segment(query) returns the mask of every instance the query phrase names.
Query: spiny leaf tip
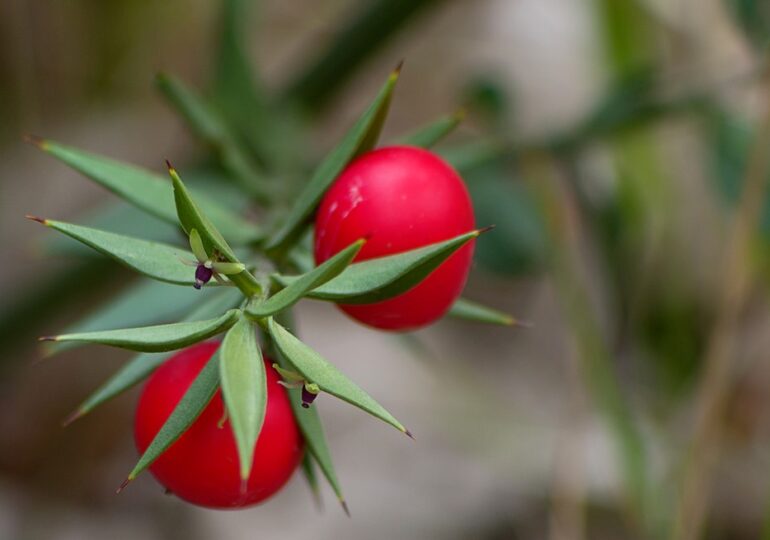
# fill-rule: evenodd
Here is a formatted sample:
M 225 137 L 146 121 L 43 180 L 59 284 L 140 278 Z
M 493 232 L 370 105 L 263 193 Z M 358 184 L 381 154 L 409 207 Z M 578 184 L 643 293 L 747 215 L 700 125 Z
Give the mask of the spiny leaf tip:
M 22 140 L 27 143 L 31 144 L 41 149 L 45 149 L 46 144 L 46 140 L 43 138 L 35 135 L 29 134 L 22 134 Z
M 519 320 L 513 317 L 509 317 L 509 325 L 513 327 L 519 327 L 523 328 L 530 329 L 534 328 L 534 324 L 532 322 Z
M 46 222 L 48 221 L 43 218 L 36 216 L 28 214 L 24 216 L 26 217 L 24 218 L 37 222 L 41 224 L 45 225 L 49 224 Z
M 339 501 L 341 505 L 343 510 L 349 519 L 351 516 L 347 503 L 344 499 L 340 498 Z
M 58 341 L 58 337 L 56 336 L 40 336 L 38 339 L 39 342 L 45 342 Z
M 62 422 L 62 427 L 66 427 L 86 414 L 87 410 L 83 409 L 79 407 L 70 413 Z
M 132 479 L 130 476 L 126 478 L 116 490 L 116 494 L 120 494 L 128 485 L 131 481 Z
M 488 232 L 496 228 L 496 225 L 493 224 L 488 226 L 480 228 L 476 231 L 478 236 L 479 235 L 480 235 Z

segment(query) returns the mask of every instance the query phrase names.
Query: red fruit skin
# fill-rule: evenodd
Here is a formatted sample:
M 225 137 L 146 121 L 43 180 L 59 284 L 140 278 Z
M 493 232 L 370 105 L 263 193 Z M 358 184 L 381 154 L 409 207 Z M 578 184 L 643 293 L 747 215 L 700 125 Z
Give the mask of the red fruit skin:
M 360 238 L 368 238 L 355 260 L 360 261 L 398 253 L 449 239 L 473 230 L 475 226 L 472 203 L 462 179 L 448 164 L 431 152 L 416 147 L 397 146 L 378 149 L 361 155 L 342 172 L 323 199 L 316 214 L 314 252 L 316 263 L 321 263 Z M 430 324 L 443 316 L 462 292 L 471 266 L 473 251 L 473 240 L 455 253 L 423 281 L 409 291 L 386 301 L 363 305 L 339 305 L 343 311 L 360 322 L 379 329 L 402 331 L 413 330 Z
M 264 424 L 256 445 L 252 471 L 245 490 L 242 490 L 236 444 L 228 419 L 221 428 L 217 426 L 225 413 L 220 389 L 195 422 L 149 469 L 157 480 L 175 495 L 193 504 L 209 508 L 230 509 L 246 507 L 264 501 L 284 486 L 300 463 L 303 453 L 303 440 L 293 415 L 288 396 L 269 360 L 265 357 L 268 397 Z M 186 348 L 170 358 L 158 368 L 147 382 L 141 395 L 136 413 L 134 431 L 136 445 L 140 453 L 144 452 L 193 381 L 220 345 L 215 342 L 205 342 Z

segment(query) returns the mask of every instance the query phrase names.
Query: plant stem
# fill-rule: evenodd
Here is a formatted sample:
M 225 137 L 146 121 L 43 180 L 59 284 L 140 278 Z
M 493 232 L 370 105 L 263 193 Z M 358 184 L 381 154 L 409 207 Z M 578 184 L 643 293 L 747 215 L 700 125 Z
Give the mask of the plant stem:
M 630 405 L 625 398 L 613 369 L 613 359 L 607 347 L 578 268 L 577 255 L 574 251 L 575 237 L 580 227 L 574 203 L 559 183 L 553 160 L 547 155 L 539 154 L 528 158 L 525 165 L 536 178 L 540 191 L 546 223 L 551 237 L 551 272 L 578 347 L 578 356 L 583 377 L 596 406 L 603 415 L 620 456 L 623 479 L 630 512 L 635 521 L 647 522 L 647 458 L 643 438 L 634 421 Z
M 741 197 L 726 246 L 720 293 L 716 320 L 704 356 L 704 370 L 697 390 L 694 436 L 686 458 L 684 473 L 672 538 L 686 540 L 699 538 L 702 530 L 710 497 L 711 478 L 720 453 L 720 437 L 723 426 L 723 413 L 732 387 L 734 375 L 734 356 L 736 349 L 736 328 L 748 294 L 751 281 L 751 246 L 765 199 L 770 161 L 767 150 L 770 146 L 770 100 L 763 103 L 766 110 L 751 150 Z M 765 92 L 770 91 L 770 81 L 765 80 Z

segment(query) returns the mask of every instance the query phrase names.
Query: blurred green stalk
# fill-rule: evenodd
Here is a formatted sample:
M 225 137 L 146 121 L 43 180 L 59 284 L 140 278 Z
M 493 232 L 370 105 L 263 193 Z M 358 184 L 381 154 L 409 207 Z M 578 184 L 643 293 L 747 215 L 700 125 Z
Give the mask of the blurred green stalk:
M 529 159 L 525 166 L 537 185 L 550 238 L 550 269 L 570 327 L 578 347 L 578 356 L 581 363 L 580 368 L 590 395 L 604 418 L 619 454 L 629 513 L 635 524 L 645 524 L 648 518 L 647 454 L 642 436 L 635 423 L 631 407 L 625 398 L 613 368 L 613 359 L 603 337 L 578 267 L 576 241 L 580 227 L 576 205 L 563 186 L 556 163 L 551 156 L 542 154 Z
M 704 369 L 697 389 L 694 436 L 686 458 L 685 467 L 672 535 L 676 539 L 689 540 L 699 538 L 705 521 L 709 502 L 713 470 L 719 459 L 724 412 L 735 378 L 736 329 L 750 289 L 752 274 L 752 247 L 758 227 L 762 208 L 766 198 L 768 176 L 770 172 L 770 99 L 765 99 L 765 113 L 750 152 L 746 176 L 739 205 L 736 209 L 731 231 L 727 241 L 723 267 L 717 316 L 703 361 Z M 766 98 L 770 95 L 770 80 L 765 76 L 764 86 Z

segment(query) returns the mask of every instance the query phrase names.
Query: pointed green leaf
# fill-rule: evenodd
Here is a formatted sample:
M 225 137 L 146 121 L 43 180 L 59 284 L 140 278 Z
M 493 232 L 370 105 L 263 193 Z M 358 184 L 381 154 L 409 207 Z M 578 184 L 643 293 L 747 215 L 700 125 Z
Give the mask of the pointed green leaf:
M 172 224 L 157 218 L 122 200 L 113 199 L 100 204 L 95 208 L 78 215 L 78 223 L 82 226 L 98 229 L 152 241 L 173 244 L 179 242 L 181 235 L 177 221 Z M 45 255 L 73 257 L 98 257 L 101 256 L 89 247 L 64 236 L 58 235 L 47 235 L 43 238 L 42 245 Z
M 460 297 L 453 305 L 448 313 L 449 316 L 462 319 L 484 323 L 506 326 L 513 326 L 517 324 L 517 320 L 509 314 L 487 307 L 483 305 Z
M 465 116 L 465 111 L 461 109 L 452 114 L 441 118 L 427 125 L 422 127 L 415 132 L 400 139 L 398 143 L 403 145 L 414 146 L 429 149 L 449 134 L 461 123 Z
M 252 67 L 245 51 L 246 32 L 254 33 L 254 19 L 251 15 L 253 3 L 249 0 L 226 0 L 221 3 L 221 29 L 216 57 L 215 77 L 212 92 L 212 100 L 230 125 L 237 129 L 249 146 L 264 163 L 286 162 L 288 148 L 293 146 L 284 126 L 288 110 L 280 109 L 270 102 L 258 75 Z
M 169 166 L 169 173 L 173 181 L 174 196 L 178 217 L 183 229 L 189 234 L 194 229 L 198 231 L 205 251 L 211 258 L 215 253 L 225 258 L 227 262 L 236 263 L 240 262 L 235 254 L 220 232 L 211 222 L 196 204 L 175 169 Z M 233 274 L 229 276 L 230 281 L 237 286 L 248 296 L 256 295 L 261 291 L 261 287 L 249 271 L 245 270 L 237 274 Z
M 249 306 L 246 311 L 247 315 L 256 318 L 263 318 L 283 310 L 295 304 L 310 291 L 322 285 L 337 276 L 347 268 L 363 246 L 365 240 L 359 240 L 337 254 L 309 272 L 300 276 L 289 285 L 264 302 Z
M 189 234 L 189 243 L 192 251 L 195 257 L 199 263 L 205 263 L 209 258 L 206 252 L 200 235 L 196 229 L 192 229 Z
M 290 100 L 297 102 L 307 110 L 317 111 L 327 105 L 354 73 L 359 70 L 362 64 L 370 60 L 394 35 L 422 12 L 431 7 L 435 9 L 442 0 L 370 0 L 348 5 L 340 5 L 342 11 L 339 24 L 328 44 L 297 76 L 282 93 Z M 349 8 L 356 9 L 348 15 Z
M 387 113 L 390 101 L 399 73 L 398 68 L 390 76 L 370 106 L 348 132 L 342 140 L 327 156 L 316 169 L 311 179 L 297 199 L 294 205 L 276 233 L 272 236 L 266 247 L 269 251 L 281 249 L 298 236 L 326 191 L 349 162 L 358 155 L 369 150 L 375 145 Z
M 219 351 L 217 351 L 207 363 L 192 383 L 135 466 L 128 476 L 127 482 L 132 480 L 149 466 L 178 439 L 188 429 L 210 402 L 218 387 L 219 381 Z
M 404 433 L 408 433 L 405 427 L 386 410 L 344 375 L 335 367 L 312 349 L 303 343 L 271 318 L 268 318 L 268 330 L 278 349 L 288 362 L 310 382 L 317 384 L 322 391 L 333 395 L 355 406 L 393 426 Z
M 250 8 L 253 2 L 246 0 L 224 0 L 221 4 L 221 26 L 216 57 L 215 76 L 213 87 L 214 98 L 221 107 L 232 105 L 232 116 L 245 114 L 251 107 L 260 102 L 251 65 L 243 45 L 244 39 L 244 29 L 250 21 Z
M 141 353 L 135 356 L 117 371 L 82 402 L 64 421 L 65 426 L 84 416 L 103 403 L 131 388 L 145 379 L 151 374 L 163 363 L 175 353 L 175 350 L 163 353 Z
M 123 366 L 77 407 L 64 423 L 69 423 L 86 414 L 98 406 L 137 384 L 148 376 L 167 359 L 173 355 L 175 350 L 163 353 L 142 353 L 134 357 Z M 226 288 L 215 290 L 213 295 L 190 313 L 185 319 L 192 321 L 216 316 L 227 310 L 232 308 L 242 301 L 242 295 L 236 289 Z
M 142 274 L 157 280 L 180 285 L 192 285 L 194 281 L 194 270 L 184 264 L 184 260 L 195 261 L 193 255 L 188 251 L 169 245 L 130 237 L 68 223 L 50 220 L 37 220 L 47 226 L 55 229 Z
M 111 299 L 84 318 L 66 327 L 63 333 L 76 333 L 169 322 L 179 315 L 187 312 L 203 300 L 204 304 L 224 291 L 235 294 L 242 300 L 241 292 L 231 288 L 205 288 L 192 294 L 189 289 L 149 279 L 142 279 L 121 291 L 119 295 Z M 83 344 L 75 342 L 47 344 L 46 349 L 49 354 L 77 347 Z M 208 315 L 201 315 L 197 319 L 220 315 L 224 310 Z
M 261 352 L 257 344 L 254 325 L 248 320 L 242 317 L 227 333 L 221 345 L 220 377 L 223 395 L 239 454 L 241 479 L 248 479 L 251 471 L 255 446 L 264 421 L 267 402 L 266 372 Z
M 462 174 L 468 171 L 486 164 L 505 155 L 510 153 L 510 149 L 506 148 L 505 144 L 500 141 L 480 139 L 471 143 L 466 143 L 442 149 L 438 152 L 440 156 Z
M 151 214 L 168 222 L 176 224 L 177 220 L 172 188 L 163 176 L 141 168 L 63 145 L 53 141 L 33 139 L 38 147 L 109 190 L 118 196 Z M 215 225 L 229 237 L 231 241 L 239 245 L 253 242 L 261 239 L 261 232 L 257 226 L 241 218 L 208 197 L 196 191 L 195 198 Z
M 220 262 L 213 262 L 212 265 L 212 269 L 216 272 L 224 275 L 228 275 L 237 274 L 245 270 L 245 265 L 242 263 Z
M 307 297 L 347 304 L 360 304 L 373 303 L 391 298 L 410 289 L 419 283 L 466 243 L 477 237 L 482 232 L 477 230 L 456 237 L 452 239 L 394 255 L 364 261 L 350 265 L 337 277 L 308 293 Z M 291 284 L 298 277 L 272 276 L 277 282 L 284 284 Z
M 316 471 L 316 463 L 310 452 L 306 452 L 301 463 L 302 467 L 302 471 L 317 507 L 322 507 L 322 499 Z
M 240 310 L 232 309 L 218 318 L 191 322 L 183 322 L 161 325 L 124 329 L 65 334 L 52 337 L 41 338 L 42 340 L 60 342 L 77 341 L 112 346 L 142 352 L 161 352 L 179 349 L 204 340 L 222 332 L 234 324 L 238 318 Z
M 305 408 L 301 407 L 302 399 L 300 388 L 287 388 L 292 409 L 305 441 L 308 451 L 320 468 L 341 504 L 346 508 L 344 496 L 336 474 L 330 451 L 328 447 L 321 420 L 316 407 Z M 296 369 L 283 356 L 279 350 L 275 350 L 273 355 L 277 361 L 284 369 L 289 370 Z
M 263 202 L 270 200 L 266 188 L 266 181 L 249 155 L 216 112 L 198 95 L 180 80 L 167 74 L 159 74 L 156 79 L 157 85 L 165 97 L 184 117 L 195 134 L 214 150 L 223 166 L 246 192 Z

